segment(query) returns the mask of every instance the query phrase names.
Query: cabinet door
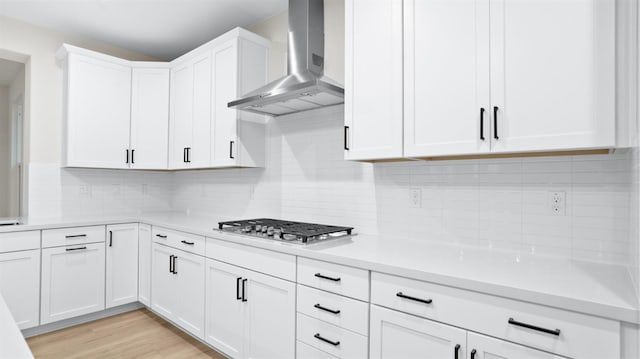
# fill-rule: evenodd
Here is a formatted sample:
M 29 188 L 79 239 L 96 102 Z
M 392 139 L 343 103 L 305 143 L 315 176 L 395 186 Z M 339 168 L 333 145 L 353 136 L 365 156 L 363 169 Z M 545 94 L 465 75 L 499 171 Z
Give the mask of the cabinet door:
M 244 357 L 253 359 L 268 358 L 295 358 L 296 297 L 295 284 L 284 280 L 251 271 L 247 271 L 248 280 L 245 284 L 243 297 L 246 301 L 247 309 L 245 320 L 245 353 Z
M 211 88 L 212 82 L 211 73 L 212 69 L 211 64 L 211 53 L 209 52 L 193 60 L 193 123 L 191 136 L 192 140 L 188 155 L 188 167 L 210 167 L 210 156 L 211 100 Z
M 245 302 L 242 302 L 241 293 L 242 280 L 244 279 L 245 269 L 213 260 L 207 258 L 206 263 L 206 342 L 229 357 L 241 358 L 243 353 L 244 325 Z
M 345 158 L 351 160 L 401 158 L 403 154 L 403 71 L 402 0 L 345 0 L 345 120 Z
M 614 147 L 615 143 L 615 57 L 615 2 L 595 0 L 491 0 L 490 16 L 491 22 L 491 101 L 496 110 L 492 125 L 497 124 L 492 133 L 492 152 L 531 151 Z
M 155 311 L 169 319 L 173 319 L 176 307 L 176 298 L 177 292 L 175 275 L 171 271 L 174 250 L 169 247 L 154 243 L 152 246 L 152 274 L 151 297 L 151 308 Z
M 404 155 L 408 157 L 416 157 L 486 153 L 490 151 L 489 76 L 489 0 L 406 0 L 404 4 Z
M 171 138 L 170 142 L 169 167 L 174 169 L 187 167 L 186 149 L 191 146 L 193 127 L 193 68 L 190 63 L 186 63 L 171 70 L 171 95 L 170 118 L 170 132 Z
M 121 225 L 107 225 L 106 264 L 106 308 L 109 308 L 138 301 L 138 224 L 125 224 Z
M 105 243 L 94 243 L 75 246 L 48 248 L 42 250 L 41 325 L 98 311 L 105 309 Z
M 213 80 L 212 103 L 211 150 L 211 166 L 230 166 L 236 164 L 237 146 L 237 120 L 238 114 L 236 110 L 227 107 L 228 102 L 232 101 L 238 97 L 238 40 L 232 40 L 213 49 Z
M 138 169 L 166 169 L 168 165 L 168 136 L 169 124 L 168 120 L 169 108 L 169 69 L 159 68 L 133 68 L 132 73 L 131 133 L 131 167 Z
M 470 332 L 467 335 L 467 343 L 469 358 L 474 359 L 520 359 L 524 358 L 531 359 L 560 359 L 561 357 L 552 354 L 493 338 Z
M 130 124 L 131 76 L 131 67 L 74 54 L 70 54 L 68 60 L 67 116 L 66 161 L 66 166 L 75 167 L 124 168 L 129 167 L 127 152 L 130 146 L 129 130 Z
M 371 309 L 370 334 L 370 358 L 430 358 L 434 359 L 445 358 L 455 358 L 457 353 L 459 358 L 465 358 L 466 331 L 436 322 L 414 316 L 372 305 Z
M 151 306 L 150 296 L 151 298 L 151 226 L 144 224 L 139 225 L 138 239 L 139 237 L 138 246 L 138 300 L 143 304 L 147 306 Z
M 40 249 L 23 251 L 0 254 L 0 294 L 5 301 L 15 321 L 20 329 L 25 329 L 37 326 L 39 325 L 40 275 Z
M 173 250 L 176 257 L 174 270 L 177 281 L 172 289 L 175 293 L 176 299 L 175 315 L 174 319 L 177 324 L 198 338 L 204 339 L 205 309 L 204 299 L 205 297 L 205 261 L 204 257 L 196 255 L 179 250 Z

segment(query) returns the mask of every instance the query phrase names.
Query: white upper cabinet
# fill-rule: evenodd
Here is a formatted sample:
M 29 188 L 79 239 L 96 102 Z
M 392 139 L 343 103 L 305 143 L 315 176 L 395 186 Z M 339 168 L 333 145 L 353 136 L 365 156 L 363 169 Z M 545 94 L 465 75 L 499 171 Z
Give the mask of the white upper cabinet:
M 402 0 L 345 0 L 345 111 L 344 146 L 346 159 L 359 160 L 398 158 L 403 156 L 403 94 L 402 11 Z
M 66 56 L 66 124 L 63 154 L 63 165 L 68 167 L 129 168 L 129 137 L 131 86 L 131 67 L 116 61 L 105 60 L 71 52 Z
M 208 167 L 209 158 L 211 110 L 210 105 L 211 83 L 211 52 L 207 51 L 187 59 L 179 65 L 172 68 L 171 73 L 171 96 L 170 129 L 171 136 L 170 145 L 170 162 L 169 167 L 173 169 L 196 168 Z
M 493 125 L 497 124 L 492 133 L 492 152 L 538 151 L 568 149 L 609 148 L 615 146 L 615 1 L 594 0 L 491 0 L 490 8 L 491 30 L 491 94 Z
M 485 153 L 490 151 L 489 83 L 489 0 L 405 0 L 404 5 L 404 83 L 405 87 L 404 100 L 404 153 L 405 157 Z
M 227 104 L 248 92 L 265 84 L 267 79 L 267 66 L 268 44 L 262 39 L 250 39 L 239 37 L 216 46 L 213 50 L 213 59 L 212 64 L 213 82 L 211 103 L 212 109 L 211 136 L 211 167 L 257 167 L 264 166 L 265 140 L 265 117 L 228 108 Z
M 169 67 L 134 67 L 132 71 L 131 128 L 131 168 L 138 169 L 166 169 L 168 165 L 169 97 Z

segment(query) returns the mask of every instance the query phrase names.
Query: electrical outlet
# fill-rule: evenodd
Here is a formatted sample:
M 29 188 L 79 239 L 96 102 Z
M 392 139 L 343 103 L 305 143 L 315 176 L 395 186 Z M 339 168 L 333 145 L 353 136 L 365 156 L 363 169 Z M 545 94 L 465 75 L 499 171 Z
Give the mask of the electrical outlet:
M 422 202 L 421 188 L 412 188 L 410 189 L 409 190 L 409 207 L 412 208 L 421 208 Z
M 555 215 L 562 216 L 566 215 L 566 192 L 562 191 L 551 191 L 548 193 L 549 203 L 549 207 L 551 214 Z

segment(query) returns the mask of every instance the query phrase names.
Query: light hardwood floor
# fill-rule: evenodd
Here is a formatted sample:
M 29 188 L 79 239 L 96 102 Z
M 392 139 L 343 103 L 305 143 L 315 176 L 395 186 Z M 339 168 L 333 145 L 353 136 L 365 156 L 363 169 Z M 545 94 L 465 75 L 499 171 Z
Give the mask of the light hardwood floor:
M 208 358 L 223 359 L 223 356 L 191 337 L 156 315 L 145 309 L 141 309 L 88 323 L 29 338 L 27 341 L 36 359 L 107 358 Z

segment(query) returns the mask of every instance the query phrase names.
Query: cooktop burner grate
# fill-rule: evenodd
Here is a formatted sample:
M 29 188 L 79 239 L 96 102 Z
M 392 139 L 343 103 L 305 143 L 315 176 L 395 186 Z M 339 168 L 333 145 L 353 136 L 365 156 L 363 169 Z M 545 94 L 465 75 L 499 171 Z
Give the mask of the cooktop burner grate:
M 235 232 L 253 236 L 264 237 L 270 237 L 274 239 L 289 240 L 295 240 L 303 243 L 307 243 L 311 241 L 327 239 L 342 235 L 351 235 L 353 227 L 346 227 L 318 224 L 289 221 L 265 218 L 247 220 L 220 222 L 218 224 L 220 230 Z

